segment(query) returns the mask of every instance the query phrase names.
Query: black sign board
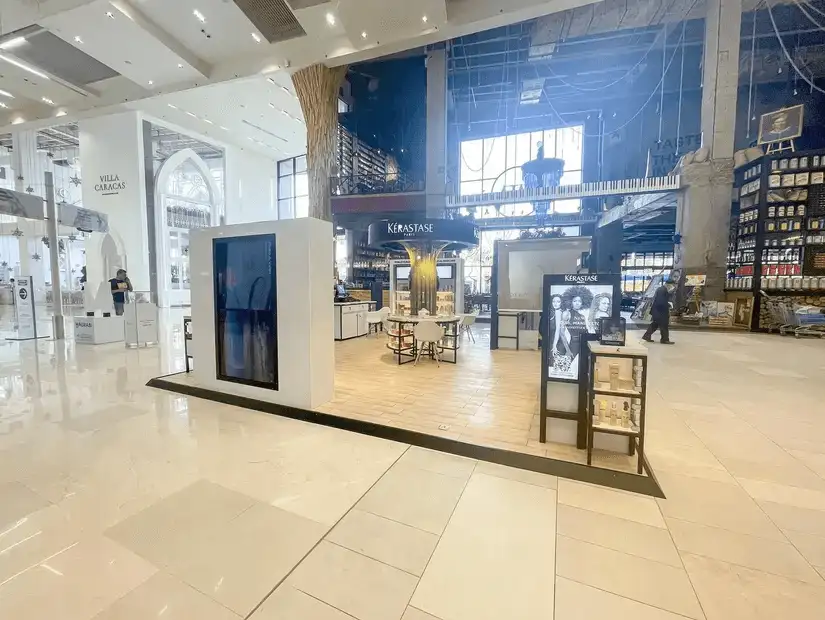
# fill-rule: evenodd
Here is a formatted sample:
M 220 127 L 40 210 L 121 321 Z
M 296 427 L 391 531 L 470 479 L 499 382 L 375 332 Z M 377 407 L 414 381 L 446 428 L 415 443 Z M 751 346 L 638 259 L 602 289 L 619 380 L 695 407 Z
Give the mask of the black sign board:
M 458 250 L 477 245 L 479 240 L 478 228 L 470 220 L 422 219 L 417 220 L 384 220 L 376 222 L 370 225 L 368 230 L 369 246 L 384 249 L 401 249 L 404 243 L 412 243 L 431 242 L 435 244 L 446 244 L 445 250 Z
M 626 322 L 624 318 L 620 317 L 610 317 L 600 319 L 600 336 L 599 341 L 601 345 L 624 346 L 626 341 Z

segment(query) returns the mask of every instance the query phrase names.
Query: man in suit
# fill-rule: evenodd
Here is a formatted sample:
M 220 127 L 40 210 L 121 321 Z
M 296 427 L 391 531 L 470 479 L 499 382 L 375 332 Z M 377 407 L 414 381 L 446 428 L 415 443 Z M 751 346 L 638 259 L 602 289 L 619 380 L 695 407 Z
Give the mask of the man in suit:
M 652 321 L 642 339 L 648 342 L 652 342 L 652 335 L 657 329 L 661 331 L 661 344 L 674 344 L 669 338 L 669 323 L 670 305 L 669 298 L 670 294 L 675 288 L 675 281 L 669 280 L 655 290 L 651 311 Z

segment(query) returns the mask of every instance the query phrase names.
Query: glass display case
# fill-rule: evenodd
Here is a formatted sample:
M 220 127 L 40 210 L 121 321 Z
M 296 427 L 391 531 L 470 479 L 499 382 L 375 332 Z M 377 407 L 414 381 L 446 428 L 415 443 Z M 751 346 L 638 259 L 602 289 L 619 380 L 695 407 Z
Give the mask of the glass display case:
M 436 267 L 438 276 L 438 290 L 436 294 L 436 313 L 440 315 L 453 315 L 463 312 L 463 288 L 459 285 L 463 280 L 463 259 L 459 258 L 438 260 Z M 404 315 L 410 315 L 411 305 L 409 285 L 410 264 L 409 260 L 391 260 L 390 265 L 390 289 L 389 293 L 390 305 L 393 314 Z

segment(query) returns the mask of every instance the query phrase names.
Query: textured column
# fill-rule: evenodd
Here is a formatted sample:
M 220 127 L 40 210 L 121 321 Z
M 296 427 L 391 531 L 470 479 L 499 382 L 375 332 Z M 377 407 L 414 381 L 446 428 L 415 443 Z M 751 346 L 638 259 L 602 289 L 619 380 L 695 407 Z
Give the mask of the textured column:
M 307 130 L 307 159 L 309 194 L 309 217 L 332 221 L 330 190 L 330 179 L 334 168 L 338 111 L 337 102 L 339 86 L 347 71 L 347 66 L 329 68 L 320 63 L 297 71 L 292 77 L 296 92 L 305 118 Z
M 707 5 L 705 41 L 703 60 L 703 85 L 701 114 L 702 148 L 685 156 L 679 166 L 686 188 L 679 197 L 676 228 L 682 242 L 676 248 L 676 267 L 682 269 L 682 274 L 707 274 L 706 299 L 718 300 L 723 298 L 733 176 L 734 137 L 739 69 L 739 53 L 742 0 L 708 0 Z
M 426 62 L 427 82 L 426 105 L 426 210 L 428 218 L 443 218 L 446 201 L 446 179 L 447 107 L 447 69 L 446 48 L 428 51 Z

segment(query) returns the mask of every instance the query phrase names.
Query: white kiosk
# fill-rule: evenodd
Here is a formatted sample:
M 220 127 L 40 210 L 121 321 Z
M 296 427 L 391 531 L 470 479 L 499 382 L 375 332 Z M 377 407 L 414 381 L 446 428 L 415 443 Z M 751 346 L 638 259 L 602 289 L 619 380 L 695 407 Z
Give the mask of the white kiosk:
M 314 409 L 333 397 L 334 374 L 333 306 L 330 300 L 330 285 L 333 275 L 333 232 L 332 223 L 311 218 L 292 219 L 208 228 L 193 231 L 190 243 L 192 312 L 193 333 L 190 350 L 197 363 L 192 373 L 192 384 L 200 388 L 283 405 Z

